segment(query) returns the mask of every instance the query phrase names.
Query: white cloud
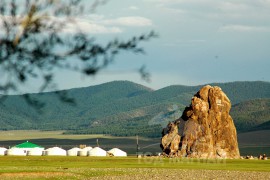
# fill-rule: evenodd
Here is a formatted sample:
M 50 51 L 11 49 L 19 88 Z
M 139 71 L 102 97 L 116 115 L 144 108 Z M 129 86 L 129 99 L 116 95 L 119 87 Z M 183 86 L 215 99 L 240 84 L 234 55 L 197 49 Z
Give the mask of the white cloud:
M 80 19 L 81 20 L 77 20 L 76 26 L 83 32 L 85 33 L 98 34 L 103 34 L 116 33 L 120 33 L 123 31 L 118 27 L 114 27 L 116 26 L 110 27 L 108 27 L 98 23 L 92 22 L 90 22 L 86 20 Z M 71 23 L 69 24 L 67 24 L 65 30 L 64 28 L 64 32 L 69 33 L 75 32 L 76 30 L 75 25 Z
M 121 28 L 113 25 L 106 25 L 101 21 L 104 21 L 104 16 L 100 15 L 92 15 L 84 17 L 71 19 L 68 21 L 62 17 L 60 17 L 50 16 L 47 22 L 49 24 L 53 22 L 66 22 L 64 27 L 63 30 L 64 33 L 73 33 L 78 32 L 78 30 L 83 32 L 85 33 L 98 34 L 101 34 L 122 33 L 123 31 Z M 3 26 L 2 21 L 0 21 L 0 35 L 3 35 L 3 30 L 2 32 Z M 11 19 L 10 16 L 5 16 L 6 19 Z M 23 20 L 18 18 L 18 23 Z M 18 30 L 20 31 L 20 26 L 18 26 Z
M 161 3 L 167 3 L 165 4 L 174 3 L 180 3 L 186 1 L 184 0 L 144 0 L 148 2 Z
M 234 11 L 245 11 L 249 9 L 249 4 L 239 3 L 240 2 L 236 3 L 238 2 L 220 2 L 218 6 L 218 8 L 222 10 L 223 11 L 229 12 Z
M 123 30 L 120 26 L 132 27 L 138 27 L 151 26 L 153 22 L 149 19 L 143 17 L 137 16 L 133 16 L 121 17 L 113 19 L 107 19 L 104 17 L 106 16 L 94 14 L 96 15 L 90 15 L 79 19 L 75 19 L 75 23 L 71 23 L 67 24 L 65 29 L 64 32 L 66 32 L 71 33 L 77 31 L 76 27 L 77 28 L 86 33 L 97 34 L 121 33 L 123 32 Z
M 152 25 L 152 21 L 149 19 L 143 17 L 137 16 L 129 16 L 125 17 L 122 17 L 114 19 L 103 20 L 102 23 L 106 24 L 107 25 L 112 25 L 129 26 L 134 27 L 138 26 L 136 27 L 150 26 Z
M 225 25 L 227 26 L 222 26 L 219 30 L 219 32 L 270 32 L 270 27 L 255 26 L 239 25 Z
M 177 14 L 181 14 L 186 13 L 186 11 L 182 9 L 174 7 L 169 7 L 163 4 L 158 4 L 157 7 L 161 9 L 162 9 L 162 11 L 166 13 Z
M 131 6 L 127 9 L 132 10 L 138 10 L 140 9 L 136 6 Z
M 166 12 L 171 9 L 171 12 L 185 13 L 188 18 L 200 18 L 200 20 L 205 19 L 210 19 L 218 21 L 232 21 L 236 20 L 241 21 L 241 20 L 258 22 L 262 24 L 262 21 L 269 22 L 270 16 L 270 0 L 228 0 L 224 1 L 210 0 L 146 0 L 144 1 L 149 2 L 158 7 L 163 11 Z
M 158 4 L 165 4 L 163 5 L 168 4 L 166 5 L 171 4 L 179 4 L 183 3 L 181 4 L 186 3 L 186 4 L 191 3 L 212 3 L 216 1 L 217 0 L 145 0 L 146 2 L 150 2 Z
M 268 6 L 268 7 L 261 2 L 257 1 L 248 1 L 250 0 L 245 1 L 241 0 L 240 0 L 235 1 L 219 2 L 216 6 L 216 8 L 221 11 L 214 12 L 220 15 L 220 18 L 225 18 L 233 20 L 235 19 L 244 20 L 255 21 L 257 22 L 263 20 L 263 21 L 267 21 L 270 17 L 269 10 L 270 12 L 270 6 Z

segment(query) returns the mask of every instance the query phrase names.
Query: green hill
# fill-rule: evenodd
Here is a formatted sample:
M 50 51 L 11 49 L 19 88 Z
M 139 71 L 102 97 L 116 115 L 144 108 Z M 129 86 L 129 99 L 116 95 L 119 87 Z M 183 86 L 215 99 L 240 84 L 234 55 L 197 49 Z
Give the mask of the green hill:
M 154 90 L 138 84 L 127 81 L 116 81 L 100 85 L 73 89 L 63 91 L 71 98 L 75 100 L 75 104 L 67 103 L 60 100 L 58 95 L 54 92 L 35 94 L 29 94 L 28 96 L 40 103 L 46 104 L 41 107 L 39 111 L 26 102 L 24 96 L 20 95 L 12 96 L 7 96 L 4 101 L 0 104 L 0 129 L 4 130 L 21 129 L 60 130 L 67 130 L 67 133 L 99 133 L 126 136 L 138 134 L 144 136 L 156 137 L 160 135 L 161 127 L 166 125 L 168 121 L 172 121 L 181 116 L 183 109 L 189 104 L 192 97 L 202 86 L 184 86 L 178 85 L 166 87 L 159 90 Z M 249 113 L 255 113 L 254 117 L 256 117 L 255 109 L 260 109 L 262 104 L 269 109 L 269 103 L 265 102 L 261 102 L 260 98 L 270 98 L 270 83 L 266 82 L 235 82 L 231 83 L 217 83 L 211 84 L 221 87 L 231 100 L 233 106 L 232 110 L 235 123 L 237 127 L 240 131 L 248 130 L 251 128 L 256 127 L 264 123 L 269 115 L 267 112 L 262 112 L 259 119 L 254 120 L 254 118 L 250 119 Z M 246 107 L 249 103 L 245 102 L 253 102 L 254 107 Z M 248 121 L 254 122 L 249 125 Z M 239 108 L 244 110 L 239 112 Z
M 252 130 L 256 131 L 259 130 L 270 130 L 270 120 L 268 121 L 263 123 L 258 125 L 258 126 L 252 128 Z
M 222 89 L 227 95 L 231 101 L 232 105 L 245 101 L 254 99 L 265 98 L 269 98 L 270 94 L 270 84 L 269 82 L 255 81 L 250 82 L 246 81 L 242 82 L 238 82 L 222 83 L 216 83 L 210 84 L 216 86 L 220 86 Z
M 258 129 L 262 129 L 267 128 L 267 123 L 269 128 L 270 114 L 270 99 L 254 99 L 237 104 L 232 107 L 231 114 L 234 120 L 235 120 L 235 124 L 239 132 L 240 131 L 246 131 Z

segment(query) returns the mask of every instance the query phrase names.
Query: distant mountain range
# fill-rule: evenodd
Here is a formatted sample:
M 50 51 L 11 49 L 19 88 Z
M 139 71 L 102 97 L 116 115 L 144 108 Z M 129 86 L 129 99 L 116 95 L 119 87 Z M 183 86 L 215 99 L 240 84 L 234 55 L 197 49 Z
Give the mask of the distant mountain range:
M 77 133 L 108 134 L 120 136 L 126 136 L 137 135 L 152 137 L 159 137 L 162 129 L 167 123 L 180 117 L 185 106 L 189 105 L 192 97 L 203 85 L 197 86 L 186 86 L 178 85 L 166 87 L 159 90 L 153 90 L 147 87 L 128 81 L 115 81 L 99 85 L 62 91 L 69 97 L 75 100 L 75 104 L 64 102 L 59 99 L 59 94 L 54 92 L 24 95 L 14 95 L 6 96 L 0 105 L 0 129 L 5 130 L 28 129 L 51 130 L 66 130 L 66 133 Z M 238 132 L 242 132 L 263 129 L 270 129 L 270 83 L 257 81 L 255 82 L 246 82 L 214 83 L 209 85 L 220 86 L 230 99 L 232 104 L 231 114 L 237 127 Z M 25 96 L 33 102 L 44 103 L 45 105 L 38 110 L 25 101 Z

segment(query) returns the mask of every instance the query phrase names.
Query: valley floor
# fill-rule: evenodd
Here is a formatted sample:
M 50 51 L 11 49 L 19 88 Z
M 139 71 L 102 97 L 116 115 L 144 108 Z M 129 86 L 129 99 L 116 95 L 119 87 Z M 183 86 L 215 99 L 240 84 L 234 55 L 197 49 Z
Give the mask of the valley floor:
M 136 145 L 136 137 L 118 137 L 103 135 L 64 135 L 62 131 L 51 131 L 23 130 L 18 131 L 0 131 L 0 147 L 4 147 L 8 148 L 16 145 L 28 140 L 29 141 L 42 146 L 49 148 L 54 146 L 58 146 L 67 150 L 72 148 L 77 147 L 81 144 L 86 144 L 84 145 L 95 147 L 97 139 L 99 140 L 99 144 L 102 149 L 108 150 L 115 147 L 119 148 L 125 151 L 130 155 L 135 155 L 137 146 Z M 250 155 L 257 156 L 260 154 L 265 154 L 270 156 L 270 130 L 262 130 L 238 134 L 238 141 L 240 150 L 240 154 L 243 156 Z M 160 138 L 147 138 L 139 137 L 139 144 L 140 148 L 139 152 L 143 154 L 155 155 L 161 151 L 159 144 L 160 144 Z
M 138 158 L 134 157 L 120 158 L 102 157 L 104 158 L 84 157 L 16 157 L 4 156 L 0 158 L 0 175 L 1 179 L 18 179 L 22 180 L 27 179 L 104 179 L 176 179 L 270 179 L 270 161 L 248 160 L 208 160 L 186 159 L 151 158 Z
M 270 173 L 268 172 L 251 172 L 235 171 L 213 170 L 195 170 L 191 169 L 187 170 L 183 169 L 155 169 L 151 168 L 141 169 L 134 168 L 132 169 L 118 169 L 118 170 L 129 174 L 127 174 L 122 175 L 118 176 L 112 176 L 96 177 L 90 178 L 93 179 L 118 180 L 120 179 L 127 180 L 155 179 L 163 179 L 161 180 L 168 179 L 202 179 L 227 179 L 236 180 L 234 179 L 243 180 L 250 179 L 254 180 L 259 179 L 270 179 Z M 110 169 L 107 170 L 110 171 Z
M 213 170 L 196 170 L 188 169 L 190 170 L 176 169 L 161 169 L 145 168 L 141 169 L 135 168 L 122 169 L 124 168 L 114 169 L 109 168 L 105 169 L 100 169 L 96 168 L 91 171 L 108 171 L 106 172 L 114 171 L 120 174 L 116 175 L 107 175 L 105 174 L 101 176 L 84 176 L 71 173 L 54 172 L 54 173 L 49 172 L 27 173 L 20 172 L 18 173 L 5 173 L 1 174 L 1 179 L 5 180 L 6 179 L 22 179 L 20 180 L 27 179 L 71 179 L 69 178 L 76 179 L 93 179 L 116 180 L 130 180 L 153 179 L 187 179 L 185 180 L 192 179 L 219 179 L 236 180 L 234 179 L 243 180 L 250 179 L 255 180 L 259 180 L 263 179 L 265 180 L 270 179 L 270 172 L 251 172 L 235 171 Z

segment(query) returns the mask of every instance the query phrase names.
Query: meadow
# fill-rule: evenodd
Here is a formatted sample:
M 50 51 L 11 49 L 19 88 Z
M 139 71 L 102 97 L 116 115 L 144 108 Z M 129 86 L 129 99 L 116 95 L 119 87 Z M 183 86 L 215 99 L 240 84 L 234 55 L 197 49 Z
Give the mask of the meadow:
M 206 178 L 216 177 L 220 178 L 224 177 L 231 178 L 244 179 L 248 177 L 253 177 L 253 179 L 270 179 L 270 161 L 248 160 L 209 160 L 187 159 L 173 159 L 157 157 L 150 157 L 140 158 L 132 157 L 120 158 L 104 157 L 100 158 L 94 157 L 52 157 L 46 156 L 36 157 L 24 156 L 26 157 L 12 156 L 2 156 L 0 159 L 0 175 L 1 179 L 87 179 L 91 178 L 114 179 L 125 179 L 130 178 L 135 179 L 146 178 L 163 177 L 167 179 L 166 177 L 186 175 L 186 179 L 190 179 L 199 176 L 199 179 Z
M 270 179 L 270 160 L 265 161 L 259 160 L 204 160 L 181 158 L 173 158 L 173 159 L 158 157 L 148 157 L 138 158 L 135 156 L 136 150 L 136 137 L 118 137 L 99 135 L 63 135 L 61 131 L 0 131 L 0 146 L 10 147 L 28 140 L 46 148 L 54 146 L 58 146 L 67 149 L 81 144 L 85 144 L 93 147 L 96 146 L 96 139 L 99 139 L 99 144 L 103 149 L 108 150 L 111 148 L 116 147 L 127 151 L 129 156 L 125 158 L 105 157 L 101 158 L 89 157 L 60 157 L 42 156 L 38 157 L 28 156 L 0 156 L 0 179 L 85 179 L 176 179 L 182 178 L 189 179 L 248 179 Z M 159 144 L 159 138 L 144 138 L 140 137 L 139 142 L 140 148 L 139 152 L 145 155 L 152 155 L 160 151 Z M 269 152 L 268 146 L 259 148 L 255 146 L 257 144 L 249 143 L 247 140 L 241 149 L 246 148 L 245 150 L 252 153 L 259 150 Z M 245 134 L 238 139 L 246 136 L 250 138 L 250 134 Z

